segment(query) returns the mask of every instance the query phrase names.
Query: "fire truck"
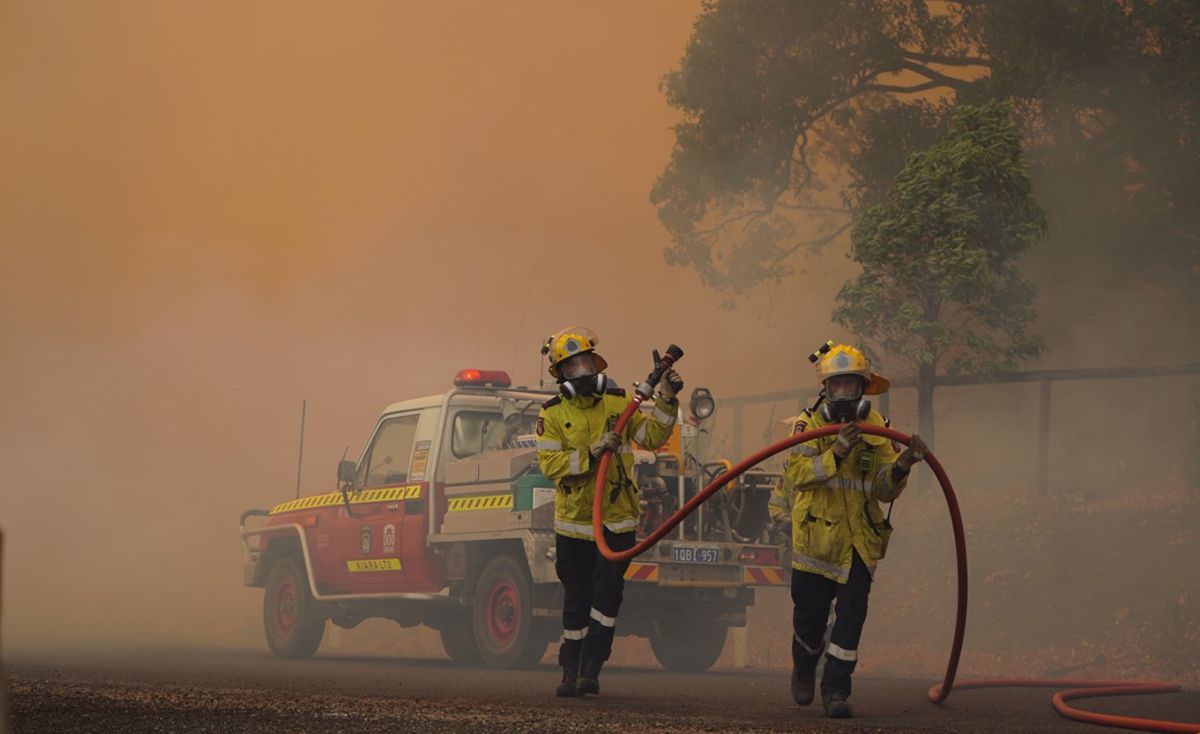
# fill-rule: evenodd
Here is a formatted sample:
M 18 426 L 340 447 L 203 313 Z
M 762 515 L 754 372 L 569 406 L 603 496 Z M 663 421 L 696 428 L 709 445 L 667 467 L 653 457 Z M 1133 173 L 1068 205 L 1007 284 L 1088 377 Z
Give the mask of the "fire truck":
M 505 372 L 467 369 L 456 374 L 453 389 L 443 394 L 396 403 L 382 411 L 358 461 L 339 462 L 335 490 L 243 512 L 240 523 L 245 556 L 244 584 L 264 589 L 262 615 L 267 645 L 277 657 L 308 657 L 318 651 L 327 623 L 349 629 L 372 617 L 390 618 L 405 627 L 423 624 L 437 631 L 451 660 L 505 668 L 535 665 L 561 633 L 562 590 L 555 573 L 554 483 L 538 472 L 534 427 L 540 405 L 556 393 L 513 385 Z M 630 564 L 618 634 L 646 636 L 658 661 L 670 671 L 707 670 L 720 656 L 730 627 L 744 626 L 757 587 L 787 584 L 769 526 L 767 503 L 779 473 L 751 470 L 714 496 L 667 537 Z M 653 531 L 685 501 L 730 465 L 724 461 L 704 461 L 696 456 L 715 404 L 708 390 L 696 388 L 667 445 L 655 452 L 635 449 L 635 472 L 643 511 L 639 537 Z

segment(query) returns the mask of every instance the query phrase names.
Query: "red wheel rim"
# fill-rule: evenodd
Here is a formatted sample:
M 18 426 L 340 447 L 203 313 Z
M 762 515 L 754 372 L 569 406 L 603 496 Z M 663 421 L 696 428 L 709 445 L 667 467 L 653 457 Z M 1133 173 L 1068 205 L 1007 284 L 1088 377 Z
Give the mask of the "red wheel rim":
M 272 607 L 272 617 L 275 629 L 282 638 L 288 636 L 296 623 L 297 611 L 297 595 L 295 586 L 291 578 L 284 578 L 277 588 Z
M 491 640 L 501 645 L 508 644 L 515 638 L 520 625 L 521 618 L 519 598 L 516 588 L 508 579 L 496 581 L 488 595 L 486 608 L 488 633 Z

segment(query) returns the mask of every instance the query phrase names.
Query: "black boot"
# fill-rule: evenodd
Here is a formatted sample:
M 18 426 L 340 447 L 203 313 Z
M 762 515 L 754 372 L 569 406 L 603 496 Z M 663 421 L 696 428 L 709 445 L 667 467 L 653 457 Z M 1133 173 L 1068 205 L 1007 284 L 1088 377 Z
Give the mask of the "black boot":
M 803 663 L 799 664 L 794 663 L 793 670 L 791 676 L 791 694 L 795 703 L 800 706 L 807 706 L 813 702 L 815 695 L 815 666 L 809 666 Z
M 577 680 L 579 668 L 578 660 L 574 663 L 563 665 L 563 674 L 561 683 L 557 686 L 556 693 L 556 697 L 577 697 L 581 694 L 577 687 Z
M 598 679 L 602 665 L 602 661 L 594 661 L 584 660 L 582 663 L 577 687 L 580 695 L 585 694 L 592 694 L 597 695 L 601 692 Z
M 826 716 L 830 718 L 850 718 L 853 716 L 852 709 L 847 700 L 847 695 L 840 693 L 831 693 L 823 696 L 823 702 Z

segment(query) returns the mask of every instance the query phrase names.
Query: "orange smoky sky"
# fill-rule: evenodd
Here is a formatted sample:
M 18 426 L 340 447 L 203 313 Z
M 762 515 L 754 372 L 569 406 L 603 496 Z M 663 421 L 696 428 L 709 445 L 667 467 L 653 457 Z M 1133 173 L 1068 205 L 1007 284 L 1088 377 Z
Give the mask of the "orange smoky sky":
M 648 201 L 648 190 L 669 157 L 677 114 L 663 101 L 659 81 L 679 60 L 701 4 L 695 2 L 207 3 L 159 2 L 6 2 L 0 21 L 0 396 L 0 522 L 6 533 L 4 635 L 8 647 L 63 641 L 256 639 L 258 593 L 241 588 L 237 513 L 289 498 L 294 491 L 299 408 L 308 399 L 304 492 L 324 491 L 344 450 L 355 456 L 379 410 L 390 401 L 445 391 L 455 370 L 467 366 L 509 369 L 520 384 L 538 379 L 540 340 L 559 327 L 580 322 L 596 330 L 615 377 L 626 384 L 649 369 L 649 349 L 674 341 L 687 348 L 682 375 L 721 394 L 786 387 L 812 379 L 803 355 L 829 335 L 829 300 L 849 271 L 836 254 L 804 289 L 770 284 L 732 312 L 687 269 L 667 267 L 661 254 L 668 239 Z

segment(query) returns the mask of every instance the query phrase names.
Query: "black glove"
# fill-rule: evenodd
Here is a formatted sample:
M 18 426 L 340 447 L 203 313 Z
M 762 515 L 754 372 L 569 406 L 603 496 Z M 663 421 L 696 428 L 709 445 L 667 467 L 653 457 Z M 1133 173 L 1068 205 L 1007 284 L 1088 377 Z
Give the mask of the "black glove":
M 675 370 L 670 367 L 664 374 L 660 382 L 659 391 L 660 396 L 667 400 L 672 400 L 676 399 L 678 392 L 682 390 L 684 383 Z
M 610 431 L 605 433 L 590 446 L 589 451 L 592 457 L 598 457 L 606 450 L 611 452 L 615 452 L 620 448 L 622 441 L 620 435 L 614 431 Z
M 844 459 L 851 451 L 862 439 L 862 431 L 856 424 L 848 423 L 838 432 L 837 437 L 832 449 L 835 456 L 839 459 Z
M 668 400 L 674 400 L 678 394 L 683 390 L 684 382 L 673 367 L 666 370 L 662 375 L 659 384 L 659 391 L 662 397 Z M 652 353 L 656 370 L 661 362 L 661 356 L 657 349 L 654 349 Z
M 924 441 L 917 434 L 913 434 L 909 446 L 896 460 L 896 465 L 902 472 L 908 472 L 914 464 L 923 461 L 929 450 Z

